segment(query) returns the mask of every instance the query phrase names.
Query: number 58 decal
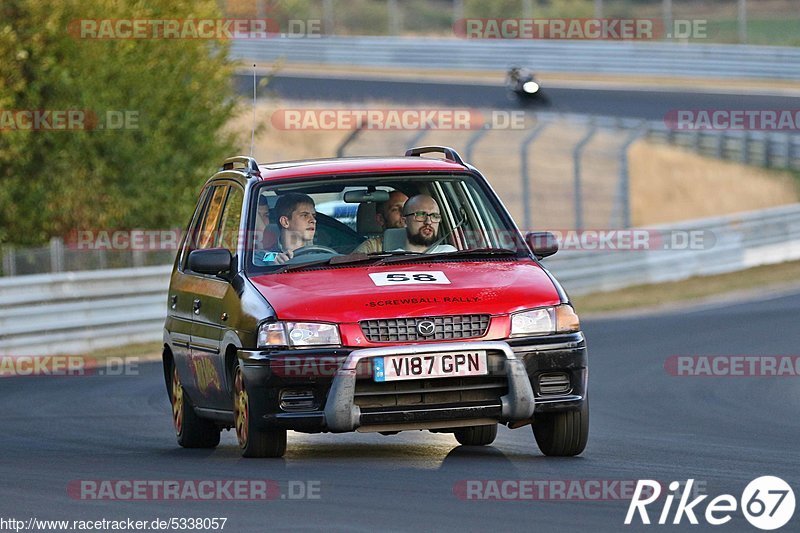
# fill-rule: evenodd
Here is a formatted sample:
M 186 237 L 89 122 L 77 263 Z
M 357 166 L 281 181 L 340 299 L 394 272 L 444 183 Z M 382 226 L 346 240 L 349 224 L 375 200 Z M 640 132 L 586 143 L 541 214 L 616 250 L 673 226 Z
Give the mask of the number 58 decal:
M 449 280 L 443 272 L 439 271 L 412 271 L 408 272 L 394 272 L 370 273 L 369 275 L 373 282 L 377 286 L 388 286 L 418 284 L 450 284 Z

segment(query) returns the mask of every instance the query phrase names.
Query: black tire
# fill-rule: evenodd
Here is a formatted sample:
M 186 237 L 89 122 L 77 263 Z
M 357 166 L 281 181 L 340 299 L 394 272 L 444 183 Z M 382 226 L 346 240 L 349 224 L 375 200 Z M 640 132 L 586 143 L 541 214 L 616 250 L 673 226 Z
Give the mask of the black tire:
M 234 381 L 234 412 L 235 428 L 238 442 L 243 457 L 254 458 L 270 457 L 275 458 L 281 457 L 285 454 L 287 443 L 287 431 L 278 429 L 266 431 L 257 427 L 254 422 L 260 414 L 257 403 L 254 403 L 248 392 L 243 373 L 240 366 L 236 364 L 233 371 Z
M 172 407 L 173 421 L 178 444 L 185 448 L 214 448 L 220 443 L 220 429 L 212 422 L 198 416 L 195 412 L 190 399 L 183 389 L 177 369 L 173 362 L 171 366 L 171 376 L 172 380 L 170 392 L 170 399 Z
M 574 456 L 583 452 L 588 441 L 589 413 L 588 399 L 580 410 L 540 414 L 535 416 L 532 428 L 538 447 L 546 456 Z
M 453 432 L 457 441 L 462 445 L 479 446 L 483 446 L 491 444 L 496 438 L 498 430 L 497 424 L 492 424 L 488 425 L 470 426 L 457 429 Z

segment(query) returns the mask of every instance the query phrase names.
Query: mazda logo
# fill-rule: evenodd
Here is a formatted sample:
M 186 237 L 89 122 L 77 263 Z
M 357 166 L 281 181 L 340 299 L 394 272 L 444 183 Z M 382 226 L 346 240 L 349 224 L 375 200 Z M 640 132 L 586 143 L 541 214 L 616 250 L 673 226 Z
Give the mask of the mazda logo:
M 429 337 L 433 335 L 435 331 L 435 325 L 433 321 L 429 320 L 424 320 L 417 323 L 416 327 L 419 334 L 424 337 Z

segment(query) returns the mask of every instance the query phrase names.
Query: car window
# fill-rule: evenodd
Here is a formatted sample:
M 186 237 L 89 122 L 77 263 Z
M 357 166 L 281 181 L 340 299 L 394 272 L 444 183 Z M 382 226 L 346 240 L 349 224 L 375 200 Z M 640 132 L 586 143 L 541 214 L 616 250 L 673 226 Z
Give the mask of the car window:
M 196 241 L 200 225 L 202 224 L 203 217 L 209 196 L 213 192 L 214 188 L 204 188 L 201 193 L 196 206 L 185 237 L 181 245 L 179 264 L 179 270 L 184 271 L 188 261 L 188 256 Z
M 218 240 L 218 233 L 219 221 L 226 194 L 228 190 L 228 186 L 217 186 L 213 192 L 207 207 L 197 238 L 195 249 L 203 249 L 215 247 Z
M 183 271 L 188 268 L 188 257 L 191 251 L 199 248 L 198 244 L 202 241 L 205 243 L 209 237 L 204 235 L 204 228 L 210 228 L 211 224 L 208 220 L 208 216 L 213 204 L 219 206 L 224 195 L 227 190 L 227 186 L 221 185 L 214 185 L 204 189 L 201 194 L 191 223 L 188 229 L 186 238 L 181 251 L 180 270 Z M 213 211 L 219 212 L 218 207 L 213 207 Z
M 254 249 L 247 267 L 260 272 L 278 271 L 280 265 L 323 261 L 334 256 L 391 252 L 423 253 L 407 238 L 412 231 L 407 212 L 403 212 L 399 221 L 388 212 L 379 220 L 395 219 L 392 226 L 383 222 L 375 224 L 356 224 L 359 205 L 373 202 L 377 210 L 382 203 L 376 193 L 397 191 L 409 198 L 425 194 L 433 199 L 439 211 L 432 240 L 430 230 L 422 230 L 414 237 L 422 242 L 425 253 L 447 253 L 489 248 L 502 248 L 514 252 L 520 257 L 530 254 L 509 216 L 485 184 L 469 174 L 440 176 L 426 175 L 395 176 L 394 175 L 350 178 L 336 177 L 313 177 L 303 184 L 262 184 L 255 193 L 274 196 L 275 201 L 270 203 L 270 215 L 277 235 L 271 240 L 273 248 Z M 297 225 L 292 229 L 280 226 L 280 199 L 299 196 L 310 199 L 317 214 L 315 224 Z M 277 257 L 285 251 L 283 237 L 292 231 L 302 244 L 298 257 Z M 415 216 L 414 220 L 424 219 L 416 226 L 429 225 L 424 212 Z M 249 231 L 253 231 L 255 219 L 251 217 Z
M 471 249 L 488 247 L 497 248 L 515 249 L 519 243 L 515 237 L 516 232 L 509 228 L 501 221 L 499 212 L 488 201 L 487 197 L 477 188 L 475 183 L 466 181 L 447 181 L 437 183 L 435 187 L 440 205 L 445 213 L 445 222 L 449 227 L 454 244 L 460 249 Z
M 231 186 L 228 195 L 222 215 L 219 236 L 219 240 L 216 244 L 216 247 L 223 247 L 228 249 L 232 255 L 236 254 L 240 233 L 239 233 L 243 200 L 243 191 L 235 186 Z

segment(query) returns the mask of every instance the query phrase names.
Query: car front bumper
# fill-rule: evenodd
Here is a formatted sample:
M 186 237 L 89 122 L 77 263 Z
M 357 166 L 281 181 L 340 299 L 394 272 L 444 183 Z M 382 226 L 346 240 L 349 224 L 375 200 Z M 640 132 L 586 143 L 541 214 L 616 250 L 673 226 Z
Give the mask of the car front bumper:
M 389 431 L 412 429 L 440 429 L 502 422 L 514 427 L 528 423 L 539 413 L 581 409 L 586 397 L 588 373 L 586 344 L 582 332 L 568 334 L 510 339 L 503 341 L 456 342 L 404 345 L 355 350 L 339 349 L 293 351 L 241 350 L 239 356 L 250 394 L 256 394 L 265 400 L 266 411 L 260 419 L 264 428 L 282 428 L 308 432 Z M 506 393 L 493 400 L 452 402 L 433 405 L 409 405 L 377 408 L 360 408 L 354 400 L 357 380 L 363 377 L 364 364 L 375 356 L 485 349 L 501 357 L 507 385 Z M 292 388 L 305 388 L 312 391 L 316 400 L 314 406 L 302 411 L 287 411 L 282 408 L 281 392 Z M 314 366 L 312 372 L 288 372 L 286 362 L 299 357 L 306 361 L 323 361 L 327 363 Z M 550 393 L 543 384 L 543 379 L 556 373 L 569 383 L 562 390 Z

